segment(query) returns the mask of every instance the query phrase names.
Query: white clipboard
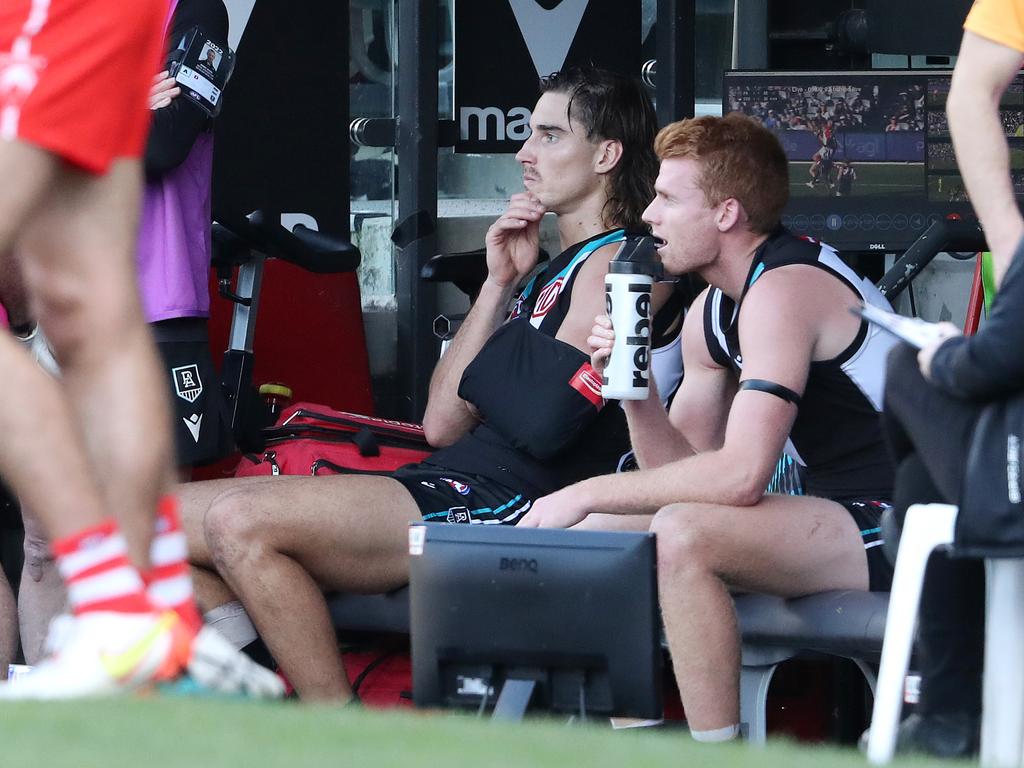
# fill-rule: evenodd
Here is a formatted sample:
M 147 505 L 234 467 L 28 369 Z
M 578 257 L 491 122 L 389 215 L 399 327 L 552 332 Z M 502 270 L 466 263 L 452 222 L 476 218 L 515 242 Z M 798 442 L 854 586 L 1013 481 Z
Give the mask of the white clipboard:
M 866 304 L 860 307 L 851 308 L 851 312 L 860 316 L 918 349 L 920 349 L 946 337 L 938 324 L 925 321 L 918 318 L 909 318 L 870 304 Z

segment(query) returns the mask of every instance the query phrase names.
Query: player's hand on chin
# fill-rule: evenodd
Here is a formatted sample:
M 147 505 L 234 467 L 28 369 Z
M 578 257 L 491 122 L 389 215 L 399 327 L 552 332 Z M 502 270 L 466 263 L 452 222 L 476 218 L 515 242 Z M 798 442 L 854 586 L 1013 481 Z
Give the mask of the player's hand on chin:
M 568 528 L 582 521 L 589 514 L 589 510 L 581 498 L 581 494 L 571 486 L 534 501 L 530 509 L 516 527 L 555 528 Z

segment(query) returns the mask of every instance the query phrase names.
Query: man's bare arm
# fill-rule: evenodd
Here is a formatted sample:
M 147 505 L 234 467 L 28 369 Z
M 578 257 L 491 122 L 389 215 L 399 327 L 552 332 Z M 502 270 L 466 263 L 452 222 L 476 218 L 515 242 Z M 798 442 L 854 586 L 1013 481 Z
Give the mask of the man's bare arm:
M 693 454 L 722 447 L 729 407 L 735 390 L 735 378 L 732 372 L 719 366 L 711 356 L 704 338 L 703 313 L 708 290 L 704 290 L 693 303 L 684 321 L 682 333 L 682 353 L 686 371 L 668 415 L 653 390 L 648 400 L 627 402 L 625 407 L 633 450 L 642 469 L 654 468 Z
M 440 359 L 431 377 L 427 407 L 424 416 L 424 430 L 429 444 L 438 447 L 450 445 L 471 429 L 477 420 L 469 404 L 458 396 L 458 388 L 464 371 L 502 321 L 512 293 L 512 288 L 500 286 L 485 280 L 477 299 L 445 353 Z
M 671 503 L 687 501 L 742 506 L 754 505 L 761 499 L 796 417 L 796 405 L 760 390 L 739 391 L 731 401 L 723 446 L 648 470 L 595 477 L 568 487 L 537 501 L 519 526 L 570 527 L 591 513 L 650 514 Z M 769 272 L 746 297 L 740 335 L 744 356 L 743 379 L 758 378 L 775 382 L 800 394 L 804 390 L 817 335 L 817 319 L 800 310 L 800 287 L 795 280 L 778 280 Z
M 1024 222 L 1016 202 L 1010 175 L 1008 144 L 999 114 L 999 100 L 1024 61 L 1024 55 L 1015 50 L 965 30 L 958 60 L 953 75 L 947 107 L 950 130 L 959 167 L 972 204 L 982 224 L 995 263 L 997 283 L 1001 279 L 1024 232 Z
M 508 210 L 489 228 L 486 239 L 488 275 L 473 306 L 445 354 L 439 361 L 432 375 L 423 424 L 428 443 L 440 447 L 452 444 L 473 427 L 477 419 L 469 404 L 458 396 L 458 388 L 464 371 L 503 320 L 516 285 L 536 264 L 539 252 L 539 224 L 545 210 L 532 194 L 513 195 Z

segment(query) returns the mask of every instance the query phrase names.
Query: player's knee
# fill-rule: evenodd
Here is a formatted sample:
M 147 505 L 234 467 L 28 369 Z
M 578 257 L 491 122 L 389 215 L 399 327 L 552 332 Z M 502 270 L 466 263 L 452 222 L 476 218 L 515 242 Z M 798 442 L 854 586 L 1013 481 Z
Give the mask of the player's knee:
M 261 516 L 253 512 L 253 495 L 250 489 L 242 488 L 228 491 L 215 498 L 205 516 L 203 523 L 203 530 L 212 558 L 218 567 L 229 567 L 259 551 L 267 546 L 266 526 L 262 524 Z
M 37 304 L 39 316 L 50 342 L 62 362 L 77 354 L 85 354 L 94 347 L 109 348 L 114 339 L 123 339 L 126 330 L 143 325 L 134 286 L 129 290 L 124 290 L 123 281 L 114 278 L 98 280 L 85 275 L 70 275 L 54 272 L 46 274 L 41 271 L 33 276 L 31 289 Z
M 652 523 L 651 530 L 657 536 L 657 557 L 660 577 L 685 578 L 687 574 L 694 575 L 706 574 L 711 564 L 711 541 L 702 523 L 702 516 L 695 505 L 683 504 L 675 504 L 663 508 L 656 514 Z

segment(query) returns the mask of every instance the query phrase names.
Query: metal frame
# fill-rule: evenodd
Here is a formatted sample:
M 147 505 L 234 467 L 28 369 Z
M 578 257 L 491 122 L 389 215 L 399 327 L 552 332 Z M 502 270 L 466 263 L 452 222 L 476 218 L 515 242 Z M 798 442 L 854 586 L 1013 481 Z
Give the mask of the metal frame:
M 694 116 L 696 95 L 695 68 L 695 38 L 696 0 L 657 0 L 657 82 L 656 89 L 658 123 L 662 126 L 674 121 Z
M 397 158 L 398 212 L 403 220 L 423 210 L 436 222 L 438 189 L 438 110 L 437 55 L 438 25 L 437 0 L 403 0 L 398 7 L 398 59 L 403 71 L 398 79 Z M 421 420 L 425 407 L 430 375 L 436 362 L 436 341 L 432 333 L 432 322 L 436 314 L 436 288 L 420 279 L 420 269 L 437 251 L 436 231 L 425 233 L 397 253 L 396 273 L 398 377 L 401 395 L 398 417 L 410 420 Z
M 768 0 L 735 0 L 734 5 L 733 43 L 732 50 L 732 67 L 739 69 L 766 69 L 768 65 Z

